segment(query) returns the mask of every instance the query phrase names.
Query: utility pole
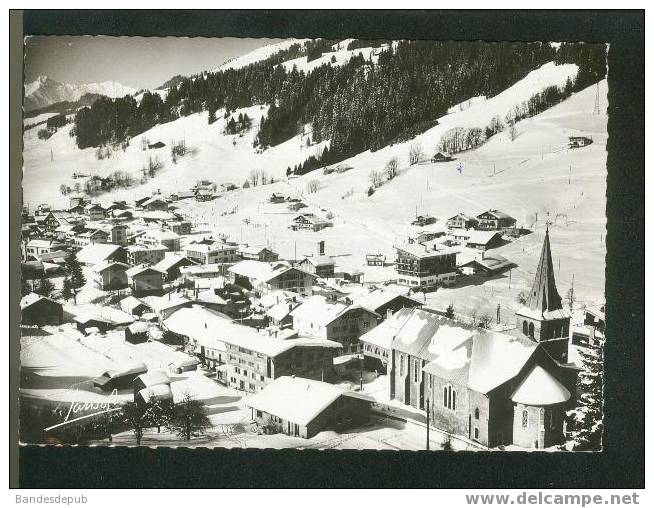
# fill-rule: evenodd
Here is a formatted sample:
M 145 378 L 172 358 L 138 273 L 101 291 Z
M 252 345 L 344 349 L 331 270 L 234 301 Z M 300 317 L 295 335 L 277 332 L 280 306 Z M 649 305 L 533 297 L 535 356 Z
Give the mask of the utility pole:
M 569 167 L 569 173 L 568 184 L 572 183 L 571 182 L 571 164 Z
M 429 402 L 429 398 L 427 398 L 426 401 L 426 419 L 427 423 L 426 427 L 427 431 L 426 436 L 426 450 L 429 451 L 430 449 L 430 419 Z
M 497 324 L 499 325 L 501 321 L 501 306 L 498 302 L 497 306 L 497 310 L 496 319 Z
M 360 364 L 360 391 L 362 391 L 363 377 L 363 354 L 362 352 L 359 356 Z

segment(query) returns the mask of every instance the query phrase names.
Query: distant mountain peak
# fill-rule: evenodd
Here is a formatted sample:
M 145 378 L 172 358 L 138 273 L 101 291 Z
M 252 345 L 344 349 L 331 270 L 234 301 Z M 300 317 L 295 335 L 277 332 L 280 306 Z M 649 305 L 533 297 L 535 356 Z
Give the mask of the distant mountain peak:
M 135 94 L 138 90 L 112 81 L 107 81 L 100 83 L 74 84 L 62 83 L 46 75 L 39 75 L 35 80 L 25 85 L 25 96 L 24 105 L 25 111 L 29 111 L 42 108 L 56 103 L 66 101 L 73 102 L 77 101 L 86 94 L 90 94 L 103 95 L 112 98 Z

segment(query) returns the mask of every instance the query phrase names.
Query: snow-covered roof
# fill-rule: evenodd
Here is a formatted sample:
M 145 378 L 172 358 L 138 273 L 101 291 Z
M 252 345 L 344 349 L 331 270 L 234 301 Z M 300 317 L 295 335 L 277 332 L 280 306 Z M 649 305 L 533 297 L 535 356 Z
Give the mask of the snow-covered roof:
M 486 245 L 492 240 L 496 237 L 502 237 L 501 232 L 493 231 L 469 230 L 463 235 L 465 235 L 467 243 L 472 244 L 482 245 Z
M 29 293 L 23 297 L 20 301 L 20 306 L 21 310 L 23 310 L 38 302 L 38 301 L 45 300 L 57 305 L 61 305 L 59 303 L 49 298 L 39 295 L 35 293 Z
M 288 271 L 294 269 L 300 271 L 298 268 L 291 267 L 287 262 L 279 261 L 270 263 L 253 260 L 244 260 L 234 265 L 227 270 L 230 272 L 245 277 L 252 280 L 256 280 L 262 282 L 267 282 Z M 313 276 L 307 273 L 307 275 Z
M 120 301 L 120 305 L 121 309 L 127 312 L 131 313 L 137 307 L 142 305 L 147 307 L 147 304 L 136 298 L 130 295 Z
M 96 244 L 90 244 L 83 247 L 77 254 L 77 258 L 80 262 L 85 264 L 94 265 L 106 260 L 122 248 L 118 245 L 106 243 L 98 243 Z
M 327 266 L 333 266 L 335 263 L 333 259 L 329 256 L 325 255 L 320 255 L 318 256 L 310 256 L 305 258 L 305 261 L 316 267 Z
M 119 325 L 127 324 L 131 323 L 135 320 L 133 316 L 119 309 L 104 305 L 88 303 L 88 304 L 71 305 L 67 307 L 68 311 L 75 315 L 75 321 L 82 323 L 87 322 L 91 320 L 105 322 L 110 324 Z
M 223 298 L 218 295 L 211 289 L 207 289 L 205 290 L 199 291 L 196 298 L 193 300 L 200 303 L 206 303 L 220 305 L 226 305 L 227 303 Z
M 359 295 L 355 294 L 350 295 L 354 302 L 364 308 L 376 311 L 385 305 L 391 302 L 397 298 L 400 298 L 416 305 L 422 305 L 422 303 L 410 296 L 399 294 L 395 292 L 381 289 L 373 289 L 373 290 Z
M 359 340 L 363 342 L 377 346 L 389 351 L 394 338 L 398 331 L 405 322 L 412 314 L 412 309 L 408 308 L 405 308 L 400 310 L 384 321 L 361 336 Z
M 131 333 L 136 334 L 141 333 L 145 333 L 148 331 L 149 327 L 148 323 L 142 322 L 135 322 L 128 326 L 128 329 Z
M 147 387 L 152 386 L 160 384 L 170 384 L 171 380 L 168 375 L 164 372 L 160 370 L 153 370 L 141 375 L 137 377 L 137 380 L 140 380 L 146 388 Z
M 283 319 L 290 314 L 292 310 L 297 304 L 289 303 L 283 301 L 273 306 L 266 311 L 266 315 L 272 319 L 279 321 Z
M 159 244 L 155 246 L 143 245 L 129 245 L 126 249 L 129 253 L 149 251 L 168 251 L 169 249 L 163 245 Z
M 544 406 L 566 402 L 570 399 L 571 395 L 568 389 L 546 370 L 537 364 L 522 381 L 514 392 L 511 397 L 512 402 L 535 406 Z
M 482 215 L 487 214 L 491 215 L 497 218 L 498 219 L 510 219 L 515 220 L 515 219 L 506 213 L 499 210 L 494 210 L 492 209 L 485 212 L 483 212 L 477 216 L 478 218 Z
M 254 255 L 259 255 L 262 251 L 267 250 L 271 250 L 264 246 L 239 246 L 238 250 L 239 252 L 240 253 Z
M 263 295 L 257 300 L 256 304 L 257 308 L 268 309 L 282 302 L 288 302 L 293 300 L 297 301 L 299 296 L 297 293 L 287 291 L 283 290 L 275 290 L 267 293 Z
M 481 393 L 487 393 L 516 376 L 531 357 L 537 347 L 536 343 L 526 339 L 496 332 L 486 332 L 475 337 L 472 354 L 468 384 L 469 388 Z
M 194 252 L 207 253 L 220 252 L 226 250 L 235 250 L 236 246 L 221 242 L 213 242 L 211 243 L 192 243 L 188 244 L 183 248 L 187 252 L 191 251 Z
M 113 267 L 117 267 L 122 268 L 126 270 L 128 269 L 128 265 L 124 263 L 113 261 L 106 260 L 93 266 L 92 270 L 97 273 L 101 273 L 106 270 Z
M 182 256 L 175 253 L 171 253 L 166 256 L 159 262 L 152 266 L 156 269 L 165 272 L 180 262 L 185 262 L 189 264 L 195 264 L 185 256 Z
M 152 295 L 141 298 L 142 302 L 152 309 L 154 312 L 158 312 L 178 306 L 190 304 L 190 299 L 183 295 L 176 295 L 156 296 Z
M 160 242 L 168 240 L 175 240 L 181 238 L 178 234 L 166 229 L 153 229 L 145 230 L 144 235 L 151 237 Z
M 135 266 L 130 268 L 126 271 L 127 277 L 132 278 L 146 272 L 155 272 L 162 275 L 165 273 L 153 266 L 141 265 L 139 266 Z
M 139 391 L 138 394 L 142 399 L 147 402 L 153 400 L 168 400 L 173 399 L 173 394 L 171 388 L 169 384 L 158 384 L 149 386 Z
M 291 313 L 292 317 L 305 321 L 312 322 L 320 326 L 325 326 L 327 325 L 349 310 L 354 308 L 358 308 L 361 306 L 349 304 L 338 300 L 330 300 L 322 295 L 313 295 L 293 310 Z M 375 313 L 372 310 L 366 309 L 370 312 Z
M 483 258 L 479 259 L 474 259 L 464 263 L 459 266 L 467 266 L 478 265 L 484 269 L 490 271 L 496 271 L 516 265 L 502 256 L 498 254 L 491 254 L 493 255 L 486 254 Z
M 406 252 L 416 257 L 425 258 L 458 253 L 458 249 L 444 246 L 438 246 L 434 243 L 434 248 L 428 248 L 425 244 L 415 243 L 403 243 L 405 244 L 396 245 L 395 249 Z
M 335 401 L 346 392 L 346 389 L 338 385 L 296 377 L 283 376 L 271 382 L 261 391 L 246 401 L 247 406 L 279 417 L 283 419 L 299 425 L 307 425 Z

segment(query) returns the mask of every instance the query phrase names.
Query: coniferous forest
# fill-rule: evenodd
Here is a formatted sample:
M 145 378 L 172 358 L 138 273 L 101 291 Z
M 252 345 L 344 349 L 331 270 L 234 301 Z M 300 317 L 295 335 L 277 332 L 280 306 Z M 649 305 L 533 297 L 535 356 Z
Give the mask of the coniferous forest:
M 494 96 L 547 62 L 574 63 L 580 67 L 576 81 L 566 87 L 568 92 L 580 90 L 602 79 L 606 73 L 605 45 L 564 42 L 558 49 L 544 43 L 512 43 L 401 41 L 393 45 L 381 47 L 376 65 L 359 54 L 342 66 L 321 65 L 307 74 L 294 68 L 288 72 L 278 63 L 305 55 L 309 61 L 318 58 L 337 41 L 319 39 L 303 45 L 296 44 L 264 60 L 240 69 L 210 72 L 187 78 L 175 77 L 165 99 L 146 91 L 140 103 L 130 96 L 114 99 L 102 97 L 76 113 L 74 133 L 79 148 L 120 143 L 159 124 L 204 111 L 213 119 L 220 108 L 228 110 L 262 104 L 270 104 L 267 115 L 262 119 L 254 144 L 262 149 L 282 143 L 302 131 L 305 124 L 310 124 L 312 142 L 331 140 L 330 145 L 322 155 L 300 168 L 301 172 L 343 160 L 368 149 L 376 150 L 388 144 L 409 139 L 433 126 L 437 118 L 445 114 L 449 107 L 474 96 Z M 348 47 L 356 48 L 365 43 L 353 41 Z

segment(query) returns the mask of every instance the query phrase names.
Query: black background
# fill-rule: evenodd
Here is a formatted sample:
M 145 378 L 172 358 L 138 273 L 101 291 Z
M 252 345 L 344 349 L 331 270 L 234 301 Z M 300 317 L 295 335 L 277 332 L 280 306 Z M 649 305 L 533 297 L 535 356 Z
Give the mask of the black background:
M 644 11 L 201 11 L 24 11 L 24 35 L 103 35 L 370 38 L 461 40 L 523 40 L 609 42 L 609 88 L 606 299 L 607 330 L 604 452 L 598 453 L 406 452 L 364 451 L 175 449 L 46 447 L 24 446 L 19 449 L 19 479 L 21 488 L 84 488 L 267 487 L 492 488 L 644 488 L 644 191 Z M 12 317 L 16 325 L 19 291 L 12 290 Z M 11 147 L 20 147 L 20 130 L 11 137 Z M 13 220 L 21 210 L 19 201 L 9 208 Z M 19 241 L 20 228 L 11 240 L 14 247 Z M 19 342 L 13 326 L 12 344 Z M 13 191 L 21 181 L 12 177 Z M 18 377 L 12 376 L 14 394 Z

